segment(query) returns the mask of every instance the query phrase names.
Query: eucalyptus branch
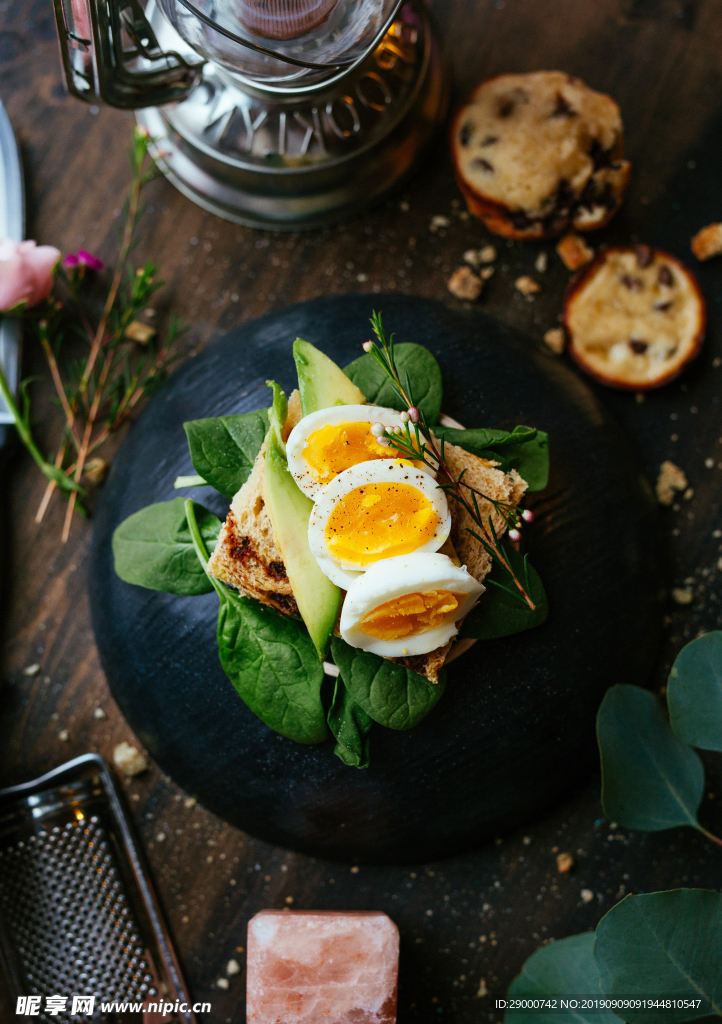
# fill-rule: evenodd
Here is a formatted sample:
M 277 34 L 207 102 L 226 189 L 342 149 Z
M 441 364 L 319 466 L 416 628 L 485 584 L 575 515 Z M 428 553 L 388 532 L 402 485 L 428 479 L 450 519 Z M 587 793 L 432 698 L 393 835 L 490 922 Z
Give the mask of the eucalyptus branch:
M 381 367 L 399 399 L 407 408 L 400 413 L 401 426 L 386 428 L 380 424 L 373 424 L 371 429 L 380 445 L 392 448 L 402 457 L 414 461 L 420 461 L 447 482 L 437 485 L 464 509 L 479 531 L 467 528 L 468 532 L 480 542 L 492 560 L 501 566 L 510 576 L 516 590 L 507 590 L 533 610 L 537 607 L 530 596 L 528 580 L 521 581 L 514 571 L 499 540 L 491 515 L 485 524 L 478 502 L 479 497 L 489 503 L 508 528 L 510 541 L 520 541 L 522 523 L 534 521 L 531 510 L 521 510 L 513 503 L 498 500 L 466 483 L 464 479 L 465 470 L 457 478 L 446 461 L 443 439 L 440 445 L 426 422 L 424 414 L 414 403 L 408 378 L 403 383 L 395 361 L 393 335 L 387 340 L 380 315 L 374 311 L 371 322 L 378 342 L 368 341 L 363 346 L 364 350 L 373 357 Z

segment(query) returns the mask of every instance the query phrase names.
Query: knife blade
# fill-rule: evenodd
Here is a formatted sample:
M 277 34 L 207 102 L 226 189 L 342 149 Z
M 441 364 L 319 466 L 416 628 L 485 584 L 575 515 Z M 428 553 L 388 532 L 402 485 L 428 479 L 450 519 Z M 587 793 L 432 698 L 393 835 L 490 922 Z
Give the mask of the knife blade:
M 0 237 L 19 242 L 24 239 L 25 225 L 24 185 L 19 152 L 11 124 L 4 106 L 0 100 Z M 20 328 L 17 318 L 2 316 L 0 320 L 0 362 L 13 394 L 17 390 L 20 354 Z M 12 417 L 4 401 L 0 395 L 0 447 L 5 442 L 8 424 L 12 423 Z

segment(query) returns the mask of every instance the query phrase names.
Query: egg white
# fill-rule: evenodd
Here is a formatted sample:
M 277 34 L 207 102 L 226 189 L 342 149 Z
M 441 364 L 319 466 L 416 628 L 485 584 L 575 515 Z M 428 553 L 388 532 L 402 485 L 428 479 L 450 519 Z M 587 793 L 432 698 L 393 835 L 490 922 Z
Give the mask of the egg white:
M 345 470 L 322 489 L 311 511 L 308 530 L 309 546 L 321 569 L 331 580 L 344 589 L 348 589 L 360 573 L 364 572 L 369 568 L 369 564 L 337 559 L 328 548 L 325 535 L 326 524 L 338 501 L 355 489 L 370 483 L 391 482 L 409 484 L 421 491 L 431 504 L 437 516 L 437 523 L 433 536 L 417 548 L 417 551 L 437 551 L 448 538 L 452 526 L 446 496 L 431 475 L 397 459 L 382 459 L 360 463 Z
M 485 589 L 464 567 L 457 568 L 448 556 L 430 552 L 418 552 L 377 562 L 351 584 L 345 597 L 340 622 L 341 635 L 349 645 L 386 657 L 400 657 L 426 654 L 442 646 L 458 633 L 457 622 L 470 612 Z M 456 611 L 454 620 L 422 633 L 393 640 L 383 640 L 367 635 L 360 627 L 361 620 L 378 606 L 406 594 L 419 593 L 441 589 L 467 596 Z
M 316 411 L 304 417 L 291 431 L 286 444 L 286 451 L 289 469 L 301 490 L 314 501 L 326 485 L 317 481 L 304 455 L 304 451 L 309 435 L 326 425 L 348 422 L 378 422 L 387 427 L 394 427 L 402 424 L 398 412 L 387 408 L 364 405 L 342 405 Z M 389 457 L 398 457 L 389 450 Z

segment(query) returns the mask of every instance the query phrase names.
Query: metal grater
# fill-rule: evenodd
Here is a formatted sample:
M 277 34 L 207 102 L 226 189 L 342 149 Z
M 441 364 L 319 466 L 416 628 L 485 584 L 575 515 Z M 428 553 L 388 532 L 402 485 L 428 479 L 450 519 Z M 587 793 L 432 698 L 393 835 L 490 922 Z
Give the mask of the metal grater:
M 92 1021 L 119 1024 L 127 1015 L 101 1013 L 100 1002 L 161 1002 L 191 1004 L 168 934 L 110 772 L 100 755 L 88 754 L 72 760 L 32 782 L 0 791 L 0 960 L 14 996 L 43 996 L 39 1015 L 31 1018 L 47 1024 L 75 1024 L 89 1018 L 72 1014 L 72 996 L 97 996 Z M 49 1016 L 45 1011 L 45 997 L 55 995 L 68 996 L 67 1012 Z M 195 1017 L 189 1008 L 163 1020 L 195 1024 Z M 142 1022 L 147 1015 L 128 1012 L 127 1019 Z

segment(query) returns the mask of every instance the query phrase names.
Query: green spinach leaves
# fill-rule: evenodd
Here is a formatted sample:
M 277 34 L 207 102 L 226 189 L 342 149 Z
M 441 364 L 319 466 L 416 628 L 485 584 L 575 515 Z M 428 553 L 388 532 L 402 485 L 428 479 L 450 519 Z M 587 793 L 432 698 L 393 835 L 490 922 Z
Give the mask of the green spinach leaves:
M 371 719 L 388 728 L 402 730 L 411 728 L 418 724 L 438 702 L 445 689 L 445 679 L 441 677 L 437 684 L 432 684 L 424 677 L 400 664 L 392 662 L 377 655 L 352 647 L 335 636 L 332 642 L 332 653 L 348 691 L 354 700 Z
M 541 491 L 547 486 L 549 471 L 549 450 L 548 435 L 543 431 L 531 427 L 518 425 L 510 432 L 488 428 L 463 430 L 440 426 L 434 430 L 438 437 L 480 457 L 499 462 L 502 470 L 506 472 L 515 468 L 528 483 L 530 492 Z
M 334 752 L 346 765 L 361 768 L 368 768 L 370 761 L 369 736 L 372 725 L 372 719 L 353 698 L 339 675 L 336 680 L 333 698 L 327 717 L 328 725 L 337 741 Z
M 154 590 L 185 596 L 200 595 L 211 591 L 212 585 L 197 558 L 187 520 L 184 500 L 179 497 L 174 500 L 151 505 L 130 516 L 117 527 L 113 535 L 112 544 L 116 574 L 126 582 Z M 217 517 L 200 505 L 194 504 L 194 510 L 200 534 L 206 545 L 214 547 L 222 524 Z
M 429 424 L 436 424 L 441 413 L 442 395 L 442 378 L 440 368 L 433 354 L 424 347 L 411 342 L 394 345 L 394 352 L 401 379 L 405 380 L 408 373 L 410 392 L 414 397 L 418 408 L 422 410 Z M 363 393 L 369 404 L 404 410 L 398 397 L 381 368 L 371 354 L 365 354 L 344 368 L 344 372 Z
M 231 500 L 249 476 L 268 429 L 268 413 L 266 409 L 249 413 L 188 421 L 184 424 L 194 469 L 205 481 Z
M 548 616 L 548 600 L 540 577 L 528 560 L 528 556 L 522 555 L 511 547 L 504 545 L 504 552 L 515 574 L 521 579 L 526 581 L 526 588 L 536 606 L 533 610 L 515 593 L 510 593 L 507 588 L 510 580 L 509 573 L 494 561 L 491 571 L 484 581 L 487 590 L 481 597 L 477 605 L 464 621 L 461 630 L 461 636 L 478 640 L 487 640 L 515 634 L 541 625 Z

